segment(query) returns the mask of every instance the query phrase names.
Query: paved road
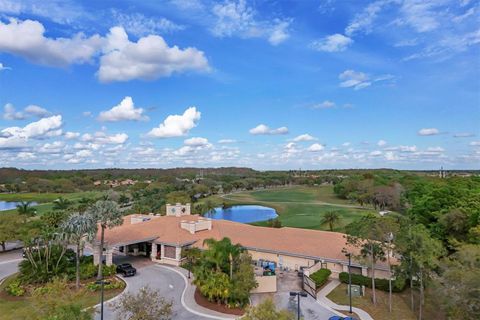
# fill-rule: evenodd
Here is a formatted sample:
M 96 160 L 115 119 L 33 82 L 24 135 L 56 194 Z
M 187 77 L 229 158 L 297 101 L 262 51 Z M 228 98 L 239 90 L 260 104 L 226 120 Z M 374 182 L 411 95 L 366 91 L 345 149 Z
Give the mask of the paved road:
M 125 278 L 128 286 L 126 290 L 129 292 L 135 292 L 146 285 L 159 290 L 162 296 L 169 300 L 173 301 L 173 319 L 185 320 L 190 319 L 197 319 L 201 320 L 210 318 L 202 317 L 191 313 L 182 306 L 181 301 L 181 297 L 185 286 L 183 278 L 175 272 L 168 269 L 153 265 L 152 265 L 137 269 L 137 276 Z M 104 319 L 115 319 L 115 313 L 110 302 L 105 308 Z M 97 313 L 95 319 L 100 319 L 100 315 Z
M 22 251 L 20 250 L 14 250 L 16 251 L 12 251 L 0 254 L 0 281 L 6 277 L 17 272 L 18 270 L 18 265 L 22 260 Z

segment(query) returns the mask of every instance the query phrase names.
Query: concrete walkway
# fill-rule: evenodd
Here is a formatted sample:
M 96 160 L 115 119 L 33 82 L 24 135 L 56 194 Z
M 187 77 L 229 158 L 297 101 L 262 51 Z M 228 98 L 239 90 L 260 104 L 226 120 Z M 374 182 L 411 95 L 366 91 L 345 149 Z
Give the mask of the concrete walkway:
M 326 297 L 329 293 L 339 285 L 340 285 L 340 281 L 336 279 L 333 279 L 326 285 L 317 293 L 317 301 L 321 304 L 329 307 L 335 310 L 344 311 L 348 312 L 344 314 L 348 314 L 349 306 L 345 305 L 339 305 L 333 302 Z M 361 309 L 352 306 L 352 311 L 356 313 L 360 318 L 360 320 L 374 320 L 368 313 Z

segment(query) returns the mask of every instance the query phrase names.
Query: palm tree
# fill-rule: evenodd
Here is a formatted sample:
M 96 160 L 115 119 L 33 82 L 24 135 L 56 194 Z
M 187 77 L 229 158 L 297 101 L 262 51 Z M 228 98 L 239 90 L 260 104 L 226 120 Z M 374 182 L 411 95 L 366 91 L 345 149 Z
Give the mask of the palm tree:
M 230 239 L 226 237 L 218 241 L 212 238 L 208 239 L 205 239 L 203 243 L 208 246 L 208 250 L 204 251 L 206 261 L 214 265 L 217 271 L 223 271 L 227 273 L 231 274 L 233 269 L 233 262 L 240 254 L 243 250 L 241 246 L 238 244 L 233 245 Z
M 91 199 L 93 198 L 82 197 L 82 198 L 78 200 L 78 205 L 77 207 L 80 212 L 84 212 L 95 200 Z
M 334 225 L 338 225 L 341 220 L 341 216 L 339 212 L 340 211 L 327 211 L 324 215 L 321 221 L 321 225 L 329 225 L 330 232 L 331 231 L 333 231 Z
M 66 210 L 71 205 L 71 201 L 63 197 L 59 197 L 58 199 L 54 200 L 54 204 L 53 208 L 56 210 Z
M 31 217 L 35 215 L 36 211 L 31 205 L 33 203 L 30 201 L 22 201 L 16 206 L 17 208 L 17 212 L 24 217 L 24 222 L 26 222 L 27 218 L 27 217 Z
M 90 214 L 98 224 L 100 224 L 101 229 L 100 252 L 100 259 L 98 275 L 99 280 L 103 278 L 102 269 L 102 261 L 104 245 L 104 234 L 106 228 L 112 228 L 121 225 L 123 222 L 123 215 L 118 206 L 116 202 L 108 200 L 101 200 L 96 202 L 93 206 L 88 209 L 87 214 Z
M 96 222 L 93 216 L 88 214 L 73 213 L 73 214 L 69 216 L 67 220 L 63 222 L 60 229 L 64 232 L 71 243 L 76 245 L 76 288 L 79 289 L 80 283 L 80 252 L 84 244 L 84 241 L 91 241 L 95 235 L 96 227 Z
M 216 206 L 214 202 L 210 199 L 206 199 L 203 203 L 201 208 L 202 210 L 202 215 L 205 215 L 210 213 L 214 213 L 215 211 Z

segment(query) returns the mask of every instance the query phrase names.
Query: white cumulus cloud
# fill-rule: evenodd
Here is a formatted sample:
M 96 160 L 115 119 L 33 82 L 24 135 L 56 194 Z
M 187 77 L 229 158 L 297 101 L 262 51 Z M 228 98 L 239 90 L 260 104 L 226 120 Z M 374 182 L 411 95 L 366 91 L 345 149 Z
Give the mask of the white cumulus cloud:
M 196 127 L 201 117 L 201 112 L 197 111 L 196 107 L 190 107 L 181 115 L 170 115 L 157 127 L 152 129 L 148 134 L 149 136 L 158 138 L 162 138 L 177 137 L 186 135 L 192 128 Z
M 204 146 L 209 144 L 208 139 L 200 137 L 194 137 L 184 140 L 184 144 L 188 146 Z
M 140 108 L 135 108 L 133 100 L 131 97 L 127 96 L 117 105 L 106 111 L 102 111 L 98 117 L 98 121 L 108 121 L 113 122 L 125 120 L 132 120 L 137 121 L 144 120 L 148 120 L 148 117 L 144 115 L 144 109 Z
M 21 56 L 34 63 L 52 66 L 65 66 L 74 63 L 85 63 L 90 61 L 96 52 L 100 49 L 103 44 L 103 40 L 99 35 L 95 35 L 88 38 L 83 34 L 79 33 L 70 38 L 59 38 L 53 39 L 44 36 L 45 30 L 44 26 L 38 21 L 29 20 L 21 21 L 11 18 L 7 24 L 0 21 L 0 51 L 9 53 Z
M 337 105 L 333 102 L 328 100 L 326 100 L 320 103 L 315 104 L 311 107 L 314 109 L 328 109 L 333 108 Z
M 311 152 L 318 152 L 324 150 L 324 146 L 318 143 L 315 143 L 310 146 L 309 146 L 307 150 Z
M 97 74 L 100 82 L 128 81 L 133 79 L 152 80 L 162 77 L 167 77 L 174 73 L 178 73 L 190 71 L 208 72 L 210 69 L 207 59 L 202 51 L 192 47 L 181 49 L 176 46 L 170 47 L 161 36 L 155 35 L 151 35 L 141 38 L 136 42 L 132 42 L 128 39 L 128 35 L 122 27 L 113 27 L 110 31 L 106 38 L 106 45 L 103 49 L 104 53 L 100 60 L 100 67 Z
M 327 36 L 319 40 L 316 40 L 311 43 L 311 48 L 319 51 L 332 52 L 339 52 L 344 51 L 353 43 L 352 39 L 339 33 Z
M 26 107 L 23 111 L 16 111 L 15 107 L 11 103 L 7 103 L 4 107 L 3 119 L 8 120 L 23 120 L 33 116 L 41 118 L 51 115 L 47 110 L 36 105 L 30 105 Z
M 264 124 L 261 124 L 257 126 L 256 127 L 249 130 L 250 134 L 255 135 L 283 135 L 288 133 L 288 128 L 286 127 L 280 127 L 275 129 L 271 129 L 271 128 Z
M 309 134 L 303 134 L 298 136 L 293 139 L 292 140 L 296 142 L 305 141 L 310 141 L 315 140 L 317 139 Z
M 438 129 L 436 128 L 423 128 L 418 131 L 418 135 L 425 136 L 438 135 L 440 133 Z
M 62 115 L 57 115 L 41 119 L 35 122 L 30 123 L 24 127 L 8 127 L 0 131 L 0 148 L 12 148 L 24 146 L 29 139 L 40 139 L 57 136 L 62 134 Z

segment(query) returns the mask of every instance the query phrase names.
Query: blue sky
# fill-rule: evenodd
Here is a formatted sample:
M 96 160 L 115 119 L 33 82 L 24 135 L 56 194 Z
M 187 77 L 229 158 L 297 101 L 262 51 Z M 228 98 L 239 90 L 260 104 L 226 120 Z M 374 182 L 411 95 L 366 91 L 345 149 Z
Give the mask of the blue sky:
M 439 0 L 315 1 L 232 0 L 222 1 L 180 0 L 150 1 L 36 1 L 0 0 L 0 166 L 49 169 L 121 167 L 246 166 L 258 169 L 388 168 L 411 169 L 438 169 L 441 165 L 449 169 L 480 168 L 480 5 L 477 1 Z

